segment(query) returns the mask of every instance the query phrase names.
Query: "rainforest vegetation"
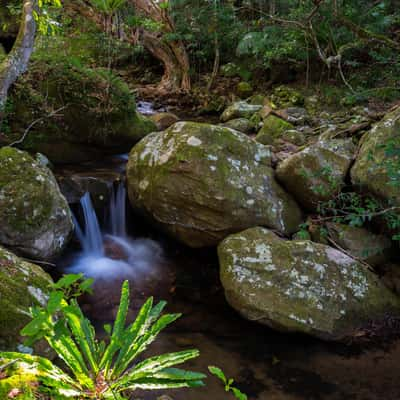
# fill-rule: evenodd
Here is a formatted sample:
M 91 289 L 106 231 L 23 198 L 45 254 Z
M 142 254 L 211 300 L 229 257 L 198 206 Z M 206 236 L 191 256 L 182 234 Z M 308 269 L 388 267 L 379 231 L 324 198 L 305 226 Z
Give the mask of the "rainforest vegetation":
M 0 400 L 12 399 L 253 400 L 394 400 L 400 398 L 398 375 L 400 345 L 400 2 L 389 0 L 0 0 Z

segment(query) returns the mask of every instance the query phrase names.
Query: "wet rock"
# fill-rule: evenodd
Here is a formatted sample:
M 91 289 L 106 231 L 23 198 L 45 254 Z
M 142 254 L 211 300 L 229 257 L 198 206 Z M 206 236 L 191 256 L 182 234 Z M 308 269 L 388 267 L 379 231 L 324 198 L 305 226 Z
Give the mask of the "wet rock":
M 325 224 L 328 239 L 332 240 L 334 244 L 345 250 L 348 254 L 373 266 L 377 266 L 388 261 L 392 244 L 390 239 L 382 235 L 378 235 L 371 232 L 364 228 L 352 227 L 348 225 L 330 222 Z
M 352 161 L 355 150 L 355 147 L 350 139 L 338 139 L 325 142 L 320 141 L 289 157 L 279 164 L 277 170 L 277 178 L 296 199 L 308 210 L 314 211 L 318 206 L 318 203 L 329 200 L 339 193 L 345 182 L 344 182 Z
M 86 192 L 90 193 L 93 204 L 96 210 L 103 212 L 105 207 L 108 205 L 115 186 L 119 185 L 123 177 L 120 172 L 111 170 L 93 170 L 85 172 L 66 169 L 58 171 L 57 180 L 60 186 L 61 191 L 67 200 L 69 204 L 78 204 Z
M 244 101 L 240 101 L 234 103 L 227 108 L 225 110 L 221 116 L 221 121 L 226 122 L 233 119 L 240 118 L 245 118 L 249 119 L 263 107 L 257 104 L 250 104 Z
M 168 128 L 175 123 L 179 121 L 179 117 L 172 113 L 166 112 L 160 112 L 162 113 L 157 113 L 151 116 L 150 119 L 154 122 L 157 127 L 157 131 L 162 131 Z
M 66 246 L 73 229 L 71 214 L 67 202 L 62 194 L 52 173 L 48 168 L 42 166 L 27 153 L 10 147 L 2 147 L 0 151 L 0 243 L 13 249 L 17 252 L 35 259 L 48 260 L 59 254 Z
M 152 134 L 140 142 L 133 148 L 129 158 L 127 173 L 129 198 L 132 206 L 144 214 L 174 237 L 192 247 L 214 246 L 229 234 L 256 225 L 268 226 L 285 234 L 294 232 L 301 221 L 301 212 L 292 198 L 275 182 L 274 173 L 271 167 L 271 154 L 268 148 L 249 139 L 246 135 L 225 127 L 189 122 L 179 122 L 164 132 Z
M 354 165 L 351 171 L 351 176 L 353 184 L 375 196 L 384 199 L 395 206 L 400 206 L 400 177 L 399 173 L 400 159 L 400 107 L 390 113 L 380 122 L 374 126 L 371 130 L 363 136 L 360 149 Z
M 252 123 L 248 119 L 244 118 L 236 118 L 238 119 L 234 119 L 230 120 L 223 124 L 223 126 L 233 129 L 246 134 L 251 134 L 254 129 L 254 127 Z
M 49 286 L 52 282 L 51 278 L 38 266 L 23 260 L 2 247 L 0 249 L 0 350 L 15 351 L 23 349 L 23 341 L 20 335 L 20 330 L 31 320 L 29 312 L 29 308 L 36 305 L 45 305 L 49 294 Z M 46 354 L 45 348 L 41 342 L 36 350 Z
M 302 332 L 322 339 L 337 340 L 353 335 L 370 320 L 378 320 L 389 312 L 399 313 L 400 307 L 400 300 L 382 285 L 378 277 L 358 262 L 341 252 L 328 246 L 305 240 L 286 241 L 281 239 L 269 230 L 262 228 L 253 228 L 228 237 L 218 247 L 221 279 L 228 302 L 246 318 L 284 332 Z

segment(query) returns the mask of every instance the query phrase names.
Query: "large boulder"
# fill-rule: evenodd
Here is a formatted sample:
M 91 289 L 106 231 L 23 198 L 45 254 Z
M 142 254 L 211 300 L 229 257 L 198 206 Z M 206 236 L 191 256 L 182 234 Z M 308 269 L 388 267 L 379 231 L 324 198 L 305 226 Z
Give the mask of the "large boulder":
M 25 261 L 0 246 L 0 351 L 8 350 L 6 351 L 23 350 L 23 341 L 20 335 L 20 331 L 30 320 L 29 308 L 38 305 L 44 306 L 47 301 L 49 293 L 49 286 L 52 282 L 51 278 L 38 266 Z
M 271 167 L 271 154 L 268 148 L 249 139 L 246 135 L 225 127 L 191 122 L 180 122 L 163 132 L 150 134 L 134 147 L 130 153 L 127 172 L 129 198 L 133 207 L 142 212 L 176 238 L 192 247 L 212 246 L 217 244 L 229 234 L 256 225 L 268 226 L 285 234 L 294 232 L 301 221 L 301 213 L 296 203 L 275 181 L 274 172 Z
M 155 123 L 139 114 L 136 110 L 135 98 L 126 84 L 120 79 L 103 70 L 73 65 L 67 60 L 60 59 L 59 61 L 37 61 L 32 63 L 27 73 L 22 76 L 13 87 L 9 95 L 10 109 L 8 115 L 9 133 L 7 137 L 9 142 L 19 139 L 32 121 L 41 121 L 32 126 L 27 136 L 20 146 L 27 151 L 44 153 L 53 163 L 76 163 L 102 157 L 106 154 L 129 152 L 133 145 L 150 132 L 157 130 Z
M 371 320 L 379 320 L 388 312 L 400 313 L 400 300 L 381 283 L 378 277 L 358 262 L 341 252 L 328 246 L 305 240 L 288 241 L 281 239 L 269 230 L 262 228 L 252 228 L 240 233 L 229 236 L 218 247 L 221 279 L 228 302 L 246 318 L 285 332 L 300 332 L 312 335 L 323 339 L 338 340 L 354 334 Z
M 245 118 L 249 119 L 256 113 L 262 109 L 262 105 L 255 104 L 251 104 L 244 101 L 240 101 L 234 103 L 225 109 L 223 113 L 220 118 L 222 122 L 226 122 L 233 119 L 240 118 Z
M 9 147 L 2 147 L 0 151 L 0 243 L 34 259 L 48 260 L 59 254 L 66 245 L 73 229 L 71 214 L 67 203 L 60 191 L 57 183 L 52 173 L 48 168 L 41 165 L 25 152 Z
M 277 178 L 290 193 L 308 210 L 314 211 L 318 206 L 319 202 L 327 201 L 333 198 L 341 190 L 345 183 L 345 179 L 353 159 L 355 148 L 350 139 L 337 139 L 328 141 L 320 141 L 289 157 L 279 164 L 277 170 Z
M 400 206 L 400 107 L 390 113 L 370 131 L 363 136 L 360 149 L 355 163 L 351 171 L 351 176 L 353 184 L 361 187 L 361 189 L 366 191 L 373 195 L 386 200 L 395 206 Z

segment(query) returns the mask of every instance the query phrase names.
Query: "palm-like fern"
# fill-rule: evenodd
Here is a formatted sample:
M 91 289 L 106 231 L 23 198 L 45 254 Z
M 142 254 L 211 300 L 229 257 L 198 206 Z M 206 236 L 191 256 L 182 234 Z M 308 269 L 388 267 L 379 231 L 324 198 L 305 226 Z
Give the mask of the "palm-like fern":
M 149 298 L 141 308 L 135 321 L 126 327 L 126 318 L 129 306 L 129 286 L 127 280 L 122 287 L 120 304 L 114 325 L 104 327 L 109 336 L 108 343 L 96 339 L 94 327 L 84 315 L 75 299 L 66 300 L 63 292 L 58 290 L 52 293 L 46 309 L 35 309 L 33 320 L 21 331 L 22 335 L 30 337 L 30 344 L 44 337 L 73 374 L 70 376 L 55 366 L 48 360 L 38 357 L 31 357 L 7 353 L 0 354 L 0 358 L 4 360 L 19 358 L 23 361 L 38 365 L 38 379 L 42 384 L 42 389 L 47 390 L 55 398 L 123 399 L 122 392 L 138 389 L 165 389 L 203 386 L 203 374 L 178 369 L 173 367 L 199 355 L 199 350 L 189 350 L 166 354 L 149 358 L 134 365 L 134 361 L 155 339 L 161 330 L 180 317 L 180 314 L 171 314 L 161 315 L 166 303 L 162 301 L 153 307 L 153 299 Z

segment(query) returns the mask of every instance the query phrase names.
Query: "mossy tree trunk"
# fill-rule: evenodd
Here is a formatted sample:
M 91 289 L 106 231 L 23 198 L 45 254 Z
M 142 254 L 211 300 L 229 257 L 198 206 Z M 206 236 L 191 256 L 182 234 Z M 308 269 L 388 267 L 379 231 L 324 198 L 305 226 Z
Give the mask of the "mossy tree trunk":
M 0 120 L 1 120 L 7 100 L 7 95 L 10 87 L 17 79 L 17 78 L 27 70 L 28 64 L 34 47 L 36 32 L 36 22 L 34 16 L 34 12 L 37 7 L 37 0 L 24 0 L 23 5 L 23 9 L 18 36 L 12 49 L 5 60 L 0 64 Z

